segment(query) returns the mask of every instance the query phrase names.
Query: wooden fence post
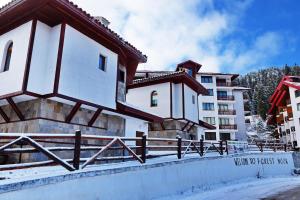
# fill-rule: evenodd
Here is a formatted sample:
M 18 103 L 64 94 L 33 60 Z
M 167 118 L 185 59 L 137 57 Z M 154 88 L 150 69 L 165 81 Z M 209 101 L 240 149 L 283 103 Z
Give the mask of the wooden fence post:
M 200 152 L 201 158 L 204 154 L 204 144 L 203 139 L 200 139 Z
M 260 151 L 263 152 L 263 143 L 260 143 Z
M 226 150 L 226 154 L 229 155 L 228 145 L 228 141 L 226 139 L 225 144 Z
M 178 159 L 181 159 L 182 143 L 182 138 L 179 136 L 177 136 L 178 141 L 177 142 L 177 155 Z
M 73 163 L 73 167 L 77 170 L 79 170 L 80 163 L 80 159 L 81 145 L 81 132 L 79 129 L 77 132 L 76 130 L 75 137 L 75 143 L 74 152 Z
M 287 144 L 284 144 L 284 151 L 287 152 Z
M 222 139 L 219 143 L 220 155 L 223 155 L 223 142 Z
M 141 153 L 141 158 L 144 164 L 145 162 L 146 164 L 146 158 L 147 146 L 146 148 L 147 137 L 148 136 L 144 135 L 142 137 L 142 153 L 141 151 L 142 155 Z

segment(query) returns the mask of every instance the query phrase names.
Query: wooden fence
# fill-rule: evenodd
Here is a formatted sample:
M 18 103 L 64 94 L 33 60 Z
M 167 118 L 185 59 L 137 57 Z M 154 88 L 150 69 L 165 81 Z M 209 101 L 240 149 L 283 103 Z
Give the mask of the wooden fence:
M 147 136 L 139 137 L 116 137 L 89 135 L 85 135 L 78 131 L 74 134 L 14 134 L 6 133 L 0 134 L 0 155 L 6 159 L 13 155 L 19 154 L 19 162 L 11 164 L 0 164 L 0 171 L 7 170 L 26 168 L 53 165 L 59 165 L 70 171 L 81 169 L 96 163 L 118 161 L 135 160 L 141 163 L 146 163 L 146 159 L 165 156 L 176 155 L 179 160 L 188 154 L 195 153 L 202 157 L 210 153 L 214 153 L 218 155 L 228 154 L 227 141 L 213 142 L 209 142 L 201 140 L 187 140 L 179 137 L 175 139 L 161 138 L 147 138 Z M 35 153 L 41 153 L 49 159 L 42 161 L 35 160 L 27 163 L 22 163 L 22 154 L 32 154 Z M 67 158 L 62 158 L 57 154 L 67 152 L 71 155 Z M 256 145 L 262 150 L 269 147 L 260 143 Z M 285 145 L 280 144 L 284 151 L 288 151 Z M 88 153 L 89 157 L 85 157 L 86 153 Z

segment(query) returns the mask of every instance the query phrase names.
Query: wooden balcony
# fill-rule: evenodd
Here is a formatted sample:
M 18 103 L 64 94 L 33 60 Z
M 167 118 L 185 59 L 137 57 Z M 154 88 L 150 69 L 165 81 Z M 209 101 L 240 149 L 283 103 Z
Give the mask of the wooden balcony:
M 236 98 L 232 95 L 229 95 L 225 96 L 217 96 L 217 100 L 228 101 L 234 101 L 235 99 Z
M 237 130 L 237 125 L 235 124 L 232 124 L 228 125 L 219 125 L 219 129 L 224 129 L 229 130 L 227 129 L 232 130 Z
M 288 118 L 291 119 L 289 118 L 293 118 L 293 114 L 292 107 L 290 106 L 288 106 L 287 109 Z
M 236 110 L 218 110 L 218 114 L 221 115 L 236 115 Z
M 215 84 L 219 87 L 232 87 L 237 86 L 237 84 L 232 82 L 218 82 Z
M 276 117 L 276 123 L 279 124 L 283 124 L 284 122 L 284 118 L 282 114 L 280 114 L 280 115 Z

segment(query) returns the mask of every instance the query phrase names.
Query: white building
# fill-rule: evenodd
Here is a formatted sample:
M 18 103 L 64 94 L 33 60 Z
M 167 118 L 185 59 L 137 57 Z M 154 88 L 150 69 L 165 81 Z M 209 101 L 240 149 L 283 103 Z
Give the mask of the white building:
M 10 3 L 0 9 L 0 106 L 0 132 L 73 132 L 79 128 L 85 133 L 116 135 L 123 135 L 127 134 L 136 135 L 136 132 L 148 132 L 148 121 L 161 122 L 161 118 L 142 111 L 125 103 L 126 84 L 132 82 L 138 64 L 146 62 L 147 57 L 111 30 L 97 18 L 91 16 L 67 0 L 38 1 L 32 0 L 18 0 Z
M 215 126 L 216 126 L 216 130 L 209 130 L 205 131 L 204 136 L 206 140 L 246 140 L 247 136 L 246 135 L 245 112 L 244 107 L 244 97 L 243 92 L 247 90 L 247 88 L 241 87 L 236 85 L 234 81 L 238 76 L 238 74 L 212 73 L 199 72 L 197 75 L 197 81 L 201 83 L 208 91 L 208 95 L 203 95 L 199 96 L 200 115 L 200 119 Z
M 245 116 L 243 92 L 247 90 L 247 88 L 241 87 L 234 85 L 234 79 L 239 76 L 235 74 L 209 73 L 199 72 L 201 65 L 192 61 L 187 61 L 177 65 L 176 72 L 184 72 L 190 76 L 190 78 L 202 85 L 207 89 L 207 93 L 199 93 L 197 105 L 198 117 L 199 122 L 205 122 L 217 128 L 214 129 L 198 129 L 198 137 L 202 137 L 206 140 L 246 140 L 246 133 Z M 149 93 L 135 94 L 135 99 L 134 104 L 137 101 L 144 102 L 139 105 L 148 111 L 149 107 L 150 91 L 155 91 L 158 86 L 156 85 L 147 91 L 142 85 L 139 90 Z M 138 79 L 144 78 L 149 79 L 171 75 L 175 72 L 169 71 L 147 71 L 138 71 L 135 78 Z M 168 116 L 163 114 L 167 110 L 169 102 L 167 97 L 162 97 L 164 104 L 161 108 L 156 109 L 156 114 L 164 118 Z M 191 111 L 188 112 L 194 113 L 196 109 L 191 107 Z M 160 92 L 164 95 L 168 96 L 168 93 Z M 132 98 L 128 98 L 129 102 L 131 102 Z M 131 95 L 131 90 L 127 93 Z M 151 111 L 155 111 L 155 109 L 151 109 Z
M 207 90 L 198 82 L 193 77 L 182 71 L 176 71 L 178 72 L 169 73 L 156 76 L 147 77 L 140 79 L 136 79 L 132 84 L 128 86 L 127 101 L 143 109 L 144 111 L 155 114 L 164 119 L 164 123 L 151 123 L 149 127 L 149 136 L 154 137 L 163 137 L 174 138 L 178 135 L 184 138 L 191 139 L 201 138 L 202 128 L 214 129 L 214 127 L 199 120 L 199 114 L 198 95 L 207 93 Z
M 292 144 L 294 148 L 299 148 L 300 140 L 300 76 L 285 76 L 278 85 L 272 96 L 269 99 L 271 106 L 268 112 L 269 116 L 268 124 L 276 125 L 276 136 L 288 144 Z

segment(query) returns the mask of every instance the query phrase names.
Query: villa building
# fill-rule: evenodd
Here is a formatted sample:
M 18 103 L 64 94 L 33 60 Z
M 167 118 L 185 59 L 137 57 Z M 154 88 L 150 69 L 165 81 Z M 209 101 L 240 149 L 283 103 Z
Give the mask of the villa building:
M 180 89 L 180 84 L 176 88 L 176 84 L 181 82 L 172 80 L 172 77 L 181 75 L 188 79 L 198 83 L 199 86 L 206 89 L 198 92 L 194 88 L 194 93 L 186 97 L 185 104 L 189 104 L 190 108 L 187 112 L 194 115 L 190 124 L 186 123 L 180 126 L 180 131 L 188 134 L 193 130 L 188 127 L 197 125 L 197 137 L 207 140 L 246 140 L 246 131 L 243 93 L 247 88 L 236 86 L 233 81 L 239 76 L 235 74 L 208 73 L 199 72 L 201 65 L 191 60 L 178 64 L 175 71 L 137 71 L 133 84 L 128 86 L 128 92 L 127 96 L 128 102 L 136 104 L 140 103 L 138 106 L 165 119 L 164 125 L 170 123 L 170 119 L 178 118 L 176 111 L 171 112 L 173 107 L 177 109 L 186 110 L 180 108 L 181 96 L 182 91 L 186 91 L 186 89 Z M 154 123 L 152 123 L 152 130 L 149 128 L 149 134 L 157 135 L 168 135 L 164 130 L 162 125 L 160 130 L 158 125 L 153 127 Z M 158 102 L 156 106 L 150 106 L 153 99 L 153 93 Z M 160 80 L 164 78 L 170 79 L 164 86 Z M 174 95 L 180 95 L 176 98 Z M 185 80 L 182 77 L 181 81 Z M 195 133 L 196 129 L 192 132 Z M 151 88 L 149 85 L 151 82 Z M 160 88 L 164 88 L 162 91 Z M 175 99 L 173 101 L 171 97 Z
M 17 0 L 10 3 L 0 9 L 0 112 L 0 132 L 63 133 L 74 133 L 78 128 L 86 134 L 98 134 L 123 136 L 127 134 L 133 136 L 141 132 L 148 133 L 148 122 L 163 122 L 162 118 L 148 113 L 126 103 L 125 93 L 127 84 L 132 82 L 138 65 L 147 61 L 147 57 L 134 47 L 108 28 L 108 22 L 104 18 L 91 16 L 77 6 L 67 0 Z
M 268 112 L 269 116 L 268 123 L 276 125 L 276 136 L 284 142 L 288 144 L 292 144 L 294 148 L 299 148 L 300 140 L 300 81 L 300 77 L 292 76 L 285 76 L 278 85 L 272 96 L 269 99 L 271 106 Z
M 196 139 L 201 138 L 201 133 L 203 128 L 211 129 L 215 129 L 215 127 L 198 119 L 199 115 L 198 94 L 207 94 L 208 92 L 200 83 L 196 81 L 195 77 L 190 75 L 184 71 L 180 70 L 176 70 L 175 72 L 157 75 L 134 80 L 133 83 L 128 86 L 127 101 L 143 109 L 147 112 L 153 113 L 164 119 L 164 122 L 160 123 L 150 123 L 149 128 L 149 136 L 152 137 L 176 138 L 177 134 L 186 139 Z M 189 62 L 180 64 L 180 68 L 190 67 L 194 65 L 198 67 L 198 63 Z

